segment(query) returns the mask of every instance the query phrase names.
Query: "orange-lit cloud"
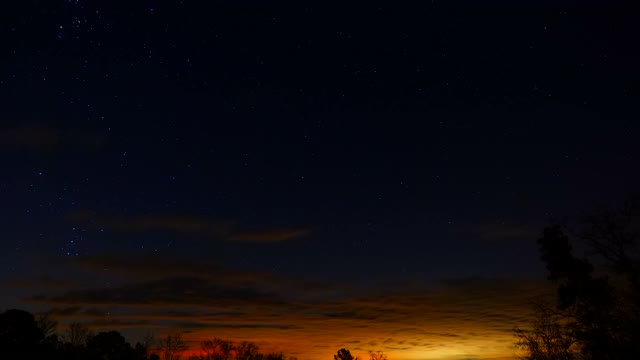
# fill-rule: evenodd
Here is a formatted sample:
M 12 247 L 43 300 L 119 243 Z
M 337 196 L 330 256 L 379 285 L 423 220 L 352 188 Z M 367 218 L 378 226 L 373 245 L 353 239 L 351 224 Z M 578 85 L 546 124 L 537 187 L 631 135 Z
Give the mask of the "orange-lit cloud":
M 318 284 L 310 290 L 304 286 L 304 280 L 281 279 L 267 274 L 236 273 L 205 264 L 183 264 L 187 270 L 177 275 L 164 272 L 154 278 L 148 273 L 155 260 L 139 266 L 132 266 L 133 260 L 120 261 L 106 258 L 75 261 L 74 266 L 97 272 L 101 263 L 118 264 L 129 280 L 117 285 L 88 287 L 31 297 L 32 302 L 54 306 L 54 314 L 62 319 L 82 320 L 99 329 L 152 329 L 160 334 L 171 331 L 182 331 L 195 349 L 201 340 L 217 336 L 237 340 L 255 340 L 265 350 L 281 350 L 290 355 L 313 360 L 328 359 L 338 348 L 345 347 L 364 358 L 369 350 L 387 351 L 391 359 L 505 359 L 514 356 L 512 327 L 527 324 L 530 298 L 549 293 L 543 282 L 512 279 L 451 279 L 435 285 L 406 287 L 402 286 L 374 291 L 349 291 L 349 284 Z M 168 265 L 168 270 L 182 267 L 178 260 Z
M 227 241 L 248 242 L 279 242 L 302 237 L 309 234 L 311 230 L 304 228 L 288 228 L 278 227 L 253 230 L 245 230 L 235 222 L 191 216 L 157 215 L 159 214 L 131 216 L 105 216 L 89 210 L 78 210 L 68 215 L 67 220 L 74 222 L 80 222 L 95 227 L 102 227 L 122 232 L 140 232 L 169 231 L 181 234 L 194 234 Z

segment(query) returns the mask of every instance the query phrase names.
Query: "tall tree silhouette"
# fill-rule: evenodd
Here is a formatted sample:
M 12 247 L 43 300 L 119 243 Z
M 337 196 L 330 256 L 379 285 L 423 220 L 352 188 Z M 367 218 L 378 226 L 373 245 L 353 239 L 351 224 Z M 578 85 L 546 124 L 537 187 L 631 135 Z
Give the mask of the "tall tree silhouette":
M 571 340 L 577 350 L 571 350 L 571 354 L 579 353 L 584 359 L 597 360 L 640 359 L 640 259 L 638 255 L 639 225 L 638 208 L 631 202 L 619 209 L 598 211 L 584 218 L 575 231 L 569 231 L 567 227 L 556 224 L 545 228 L 542 238 L 538 240 L 541 256 L 548 270 L 548 279 L 557 284 L 557 298 L 555 309 L 538 309 L 538 323 L 534 323 L 533 334 L 537 332 L 539 336 L 522 337 L 527 333 L 515 331 L 522 347 L 529 351 L 529 359 L 542 359 L 534 356 L 537 350 L 545 348 L 544 339 L 551 338 L 558 340 L 552 347 L 559 344 L 561 348 Z M 580 258 L 575 254 L 571 244 L 575 242 L 586 248 L 586 257 Z M 549 357 L 544 359 L 565 359 L 562 357 Z

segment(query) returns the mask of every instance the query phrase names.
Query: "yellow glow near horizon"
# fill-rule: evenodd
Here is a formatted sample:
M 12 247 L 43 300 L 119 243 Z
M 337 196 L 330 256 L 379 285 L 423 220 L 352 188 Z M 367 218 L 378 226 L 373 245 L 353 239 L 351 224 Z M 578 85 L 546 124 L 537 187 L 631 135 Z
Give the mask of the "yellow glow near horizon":
M 222 302 L 212 305 L 200 302 L 189 303 L 139 304 L 120 306 L 116 312 L 110 304 L 85 303 L 93 312 L 78 312 L 69 316 L 69 320 L 86 322 L 96 331 L 126 328 L 143 334 L 153 331 L 160 337 L 171 332 L 181 332 L 191 348 L 191 354 L 197 354 L 201 341 L 217 337 L 237 342 L 246 340 L 255 342 L 262 352 L 282 351 L 287 355 L 303 360 L 331 360 L 339 349 L 346 348 L 363 360 L 369 360 L 368 350 L 385 352 L 390 360 L 452 360 L 475 359 L 492 360 L 516 358 L 512 329 L 530 321 L 527 300 L 533 295 L 548 292 L 540 283 L 518 280 L 498 282 L 494 280 L 489 282 L 475 282 L 459 286 L 445 286 L 438 288 L 408 290 L 402 293 L 350 297 L 319 301 L 312 299 L 287 303 L 246 303 Z M 97 309 L 110 312 L 108 321 L 98 314 Z
M 418 359 L 432 360 L 449 359 L 454 358 L 457 356 L 464 356 L 466 352 L 457 347 L 444 347 L 446 348 L 435 350 L 416 350 L 411 354 L 407 354 L 407 358 L 419 360 Z

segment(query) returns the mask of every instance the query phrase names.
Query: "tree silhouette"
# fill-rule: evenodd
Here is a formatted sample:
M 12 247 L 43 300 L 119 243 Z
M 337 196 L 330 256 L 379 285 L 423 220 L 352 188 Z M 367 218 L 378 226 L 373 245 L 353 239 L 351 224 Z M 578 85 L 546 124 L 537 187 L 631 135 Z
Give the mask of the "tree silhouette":
M 285 360 L 285 357 L 283 353 L 281 352 L 272 352 L 270 353 L 266 353 L 268 354 L 264 355 L 264 360 Z
M 549 273 L 548 278 L 557 285 L 557 296 L 555 310 L 549 307 L 537 309 L 537 318 L 529 332 L 515 330 L 519 346 L 527 351 L 529 359 L 565 359 L 567 355 L 559 355 L 555 357 L 535 357 L 541 348 L 549 352 L 565 354 L 562 349 L 571 344 L 569 353 L 591 360 L 640 359 L 640 257 L 638 251 L 639 230 L 638 221 L 639 209 L 630 202 L 619 209 L 598 211 L 584 218 L 575 231 L 571 231 L 565 226 L 557 224 L 547 227 L 538 242 L 542 259 Z M 571 239 L 587 249 L 587 256 L 581 259 L 574 254 Z
M 335 356 L 334 354 L 334 360 L 359 360 L 359 358 L 352 355 L 349 350 L 343 348 L 339 350 Z
M 201 353 L 199 357 L 200 360 L 211 360 L 215 359 L 218 353 L 218 347 L 217 338 L 212 339 L 214 340 L 207 340 L 203 341 L 200 343 Z
M 134 348 L 135 358 L 138 359 L 151 360 L 153 356 L 155 356 L 154 360 L 158 360 L 159 356 L 156 354 L 150 354 L 151 349 L 155 343 L 154 334 L 150 332 L 146 334 L 141 342 L 137 342 Z
M 219 360 L 226 360 L 230 359 L 231 354 L 234 350 L 235 347 L 232 341 L 228 340 L 219 340 L 219 347 L 221 356 Z
M 181 334 L 177 333 L 175 334 L 169 334 L 160 340 L 158 350 L 163 360 L 180 360 L 182 353 L 188 349 L 188 347 L 186 343 L 183 339 Z
M 31 313 L 21 310 L 14 309 L 3 312 L 0 316 L 0 349 L 8 355 L 14 357 L 18 354 L 34 356 L 39 343 L 44 339 L 44 333 L 38 326 L 34 317 Z
M 259 346 L 253 342 L 243 341 L 235 347 L 236 356 L 236 360 L 255 360 L 258 354 Z
M 135 352 L 131 346 L 119 332 L 115 331 L 109 331 L 107 332 L 101 332 L 94 336 L 88 339 L 86 347 L 89 358 L 99 360 L 130 360 L 134 359 Z
M 50 312 L 44 312 L 36 315 L 36 321 L 38 326 L 42 331 L 45 338 L 54 334 L 57 328 L 58 322 L 53 319 Z
M 218 338 L 212 338 L 214 339 L 202 341 L 200 344 L 201 350 L 201 354 L 198 359 L 205 360 L 227 360 L 230 358 L 231 354 L 234 349 L 234 345 L 231 341 Z
M 64 339 L 61 341 L 55 330 L 56 321 L 51 318 L 49 313 L 36 319 L 33 314 L 22 310 L 9 310 L 0 314 L 0 341 L 1 359 L 34 359 L 67 360 L 178 360 L 188 347 L 180 334 L 170 334 L 156 342 L 151 335 L 147 335 L 142 342 L 137 342 L 134 348 L 118 331 L 106 331 L 93 335 L 87 326 L 79 323 L 71 323 L 64 331 Z M 201 343 L 201 356 L 191 356 L 189 360 L 229 360 L 233 352 L 236 360 L 285 360 L 285 355 L 281 352 L 260 353 L 258 347 L 254 342 L 244 341 L 235 346 L 232 341 L 216 338 Z M 149 351 L 154 345 L 160 355 Z M 357 360 L 349 356 L 343 360 Z M 297 360 L 292 357 L 288 360 Z M 45 337 L 45 332 L 50 335 Z
M 563 316 L 554 311 L 546 304 L 542 303 L 536 304 L 535 318 L 530 329 L 525 330 L 517 328 L 514 331 L 517 338 L 516 347 L 526 352 L 526 359 L 533 360 L 571 360 L 576 359 L 578 352 L 576 346 L 576 340 L 572 335 L 571 330 L 563 320 Z
M 370 359 L 371 360 L 387 360 L 387 356 L 384 352 L 380 351 L 372 352 L 374 351 L 369 351 Z
M 71 322 L 68 326 L 63 335 L 64 341 L 70 343 L 72 346 L 77 347 L 84 346 L 92 335 L 91 330 L 85 325 L 81 323 L 75 322 Z

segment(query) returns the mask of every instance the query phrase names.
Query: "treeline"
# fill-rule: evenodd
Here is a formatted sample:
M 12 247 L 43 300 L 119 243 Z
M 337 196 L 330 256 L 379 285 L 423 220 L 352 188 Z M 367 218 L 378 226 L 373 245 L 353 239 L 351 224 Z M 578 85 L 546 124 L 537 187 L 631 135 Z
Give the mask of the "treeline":
M 180 334 L 170 334 L 156 340 L 150 335 L 143 340 L 132 345 L 118 331 L 106 331 L 95 334 L 85 325 L 78 323 L 71 323 L 60 333 L 56 332 L 57 322 L 46 313 L 35 316 L 31 313 L 23 310 L 11 309 L 0 314 L 0 350 L 4 359 L 91 360 L 179 360 L 184 358 L 191 360 L 298 360 L 294 357 L 286 357 L 283 352 L 261 353 L 257 344 L 249 341 L 235 342 L 218 338 L 202 341 L 194 352 L 199 354 L 187 357 L 183 356 L 190 348 Z M 339 349 L 333 360 L 360 360 L 345 349 Z M 380 352 L 370 352 L 371 360 L 387 360 L 386 354 Z
M 3 359 L 11 360 L 15 359 L 88 360 L 159 360 L 163 358 L 152 350 L 149 343 L 139 342 L 132 346 L 118 331 L 107 331 L 94 334 L 86 327 L 78 323 L 70 324 L 68 328 L 60 334 L 56 333 L 57 323 L 46 314 L 36 317 L 32 314 L 23 310 L 11 309 L 0 314 L 0 349 Z

